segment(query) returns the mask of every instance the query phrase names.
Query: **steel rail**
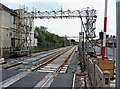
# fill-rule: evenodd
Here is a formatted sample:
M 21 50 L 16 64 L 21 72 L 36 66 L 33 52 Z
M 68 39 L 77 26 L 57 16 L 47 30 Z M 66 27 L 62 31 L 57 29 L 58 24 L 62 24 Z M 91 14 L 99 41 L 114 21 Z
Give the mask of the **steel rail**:
M 68 56 L 64 62 L 59 65 L 55 72 L 60 72 L 61 70 L 68 61 L 71 56 L 76 48 L 76 46 Z
M 41 68 L 42 68 L 56 59 L 60 56 L 62 55 L 70 49 L 65 50 L 64 52 L 62 52 L 59 54 L 48 60 L 43 62 L 43 63 L 36 65 L 35 68 L 31 69 L 31 71 L 36 71 Z
M 43 86 L 39 86 L 42 87 L 39 89 L 41 89 L 53 78 L 57 75 L 68 61 L 75 50 L 77 48 L 75 47 L 72 51 L 67 57 L 65 60 L 65 61 L 62 62 L 57 68 L 46 80 L 42 85 Z
M 18 66 L 24 64 L 21 62 L 19 63 L 18 63 L 5 67 L 4 68 L 4 69 L 8 69 Z
M 49 57 L 45 59 L 40 61 L 38 65 L 35 66 L 39 67 L 37 66 L 41 63 L 45 65 L 46 65 L 47 61 L 48 62 L 50 61 L 47 59 L 51 59 L 53 57 L 54 60 L 55 58 L 54 57 L 58 52 L 54 55 L 50 56 L 51 55 L 46 55 L 51 57 Z M 2 69 L 9 69 L 17 67 L 25 63 L 21 62 L 20 63 L 16 63 L 5 67 Z M 45 58 L 46 56 L 42 57 Z M 60 55 L 59 53 L 58 57 Z M 66 51 L 65 49 L 64 51 Z M 59 52 L 61 52 L 60 50 Z M 67 50 L 68 50 L 68 49 L 67 48 Z M 36 59 L 36 61 L 37 61 L 37 60 Z M 52 60 L 51 61 L 52 63 Z M 36 70 L 37 70 L 37 69 L 36 68 Z M 33 71 L 33 70 L 32 69 L 32 71 Z

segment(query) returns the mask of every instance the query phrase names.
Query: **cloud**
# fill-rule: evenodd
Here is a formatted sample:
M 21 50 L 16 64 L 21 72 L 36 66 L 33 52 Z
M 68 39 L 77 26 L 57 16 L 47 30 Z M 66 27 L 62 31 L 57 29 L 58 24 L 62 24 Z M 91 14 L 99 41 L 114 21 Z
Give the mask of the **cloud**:
M 23 3 L 27 1 L 28 0 L 9 0 L 10 2 L 17 3 Z
M 103 31 L 104 17 L 104 4 L 105 0 L 1 0 L 1 2 L 5 3 L 5 5 L 9 6 L 11 8 L 19 8 L 19 5 L 24 5 L 28 6 L 31 11 L 34 5 L 34 7 L 41 11 L 49 10 L 47 11 L 52 10 L 60 10 L 62 5 L 63 9 L 64 10 L 69 10 L 67 9 L 74 10 L 78 9 L 80 10 L 85 7 L 94 7 L 97 11 L 98 9 L 97 16 L 98 14 L 96 25 L 96 32 L 97 36 L 98 34 L 102 29 Z M 68 20 L 70 19 L 66 20 L 62 20 L 56 19 L 58 20 L 41 20 L 37 21 L 36 19 L 35 24 L 35 25 L 39 26 L 43 25 L 49 28 L 48 29 L 48 30 L 54 33 L 56 33 L 62 35 L 68 34 L 69 35 L 77 35 L 79 33 L 80 29 L 80 23 L 81 25 L 80 19 L 74 19 Z M 107 33 L 112 34 L 116 34 L 116 1 L 114 0 L 108 0 L 108 16 L 107 29 Z
M 97 11 L 98 9 L 97 16 L 98 14 L 96 25 L 96 34 L 99 35 L 99 32 L 104 29 L 104 0 L 88 0 L 90 1 L 86 0 L 69 0 L 71 1 L 65 0 L 57 0 L 57 3 L 63 7 L 63 10 L 71 9 L 73 10 L 80 9 L 80 10 L 84 7 L 91 6 L 89 7 L 94 7 Z M 40 24 L 42 25 L 46 24 L 44 25 L 48 26 L 49 30 L 52 32 L 54 32 L 61 35 L 69 34 L 70 35 L 78 35 L 78 34 L 80 31 L 80 26 L 81 24 L 79 19 L 75 21 L 76 20 L 72 19 L 73 22 L 72 22 L 69 20 L 59 21 L 61 20 L 55 20 L 49 21 L 51 20 L 44 21 L 46 20 L 42 21 L 42 20 L 38 23 L 42 23 Z M 109 0 L 108 5 L 108 13 L 107 28 L 107 34 L 116 34 L 116 9 L 115 11 L 116 7 L 115 6 L 116 2 L 111 0 Z M 36 21 L 36 25 L 38 25 L 37 23 Z
M 62 36 L 66 35 L 70 35 L 71 37 L 71 35 L 73 36 L 76 35 L 77 37 L 80 31 L 80 23 L 81 25 L 80 19 L 61 19 L 63 20 L 59 19 L 50 19 L 48 20 L 36 20 L 35 23 L 37 26 L 42 26 L 40 25 L 45 26 L 47 26 L 49 31 L 60 35 Z
M 6 2 L 18 3 L 18 2 L 22 3 L 26 3 L 39 2 L 47 2 L 45 3 L 51 2 L 55 2 L 55 0 L 1 0 L 3 3 L 3 1 Z

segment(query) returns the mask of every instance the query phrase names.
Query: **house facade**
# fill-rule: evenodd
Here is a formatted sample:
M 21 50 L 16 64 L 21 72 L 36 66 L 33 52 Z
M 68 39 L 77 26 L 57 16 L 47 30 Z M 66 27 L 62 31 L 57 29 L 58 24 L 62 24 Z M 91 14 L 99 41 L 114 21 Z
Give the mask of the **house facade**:
M 10 53 L 11 50 L 15 51 L 16 50 L 27 50 L 33 47 L 36 47 L 37 45 L 37 40 L 38 39 L 34 38 L 34 20 L 30 18 L 25 18 L 23 17 L 28 17 L 33 16 L 29 13 L 24 11 L 26 10 L 22 9 L 19 9 L 15 10 L 11 9 L 0 3 L 0 55 L 2 56 L 6 54 Z

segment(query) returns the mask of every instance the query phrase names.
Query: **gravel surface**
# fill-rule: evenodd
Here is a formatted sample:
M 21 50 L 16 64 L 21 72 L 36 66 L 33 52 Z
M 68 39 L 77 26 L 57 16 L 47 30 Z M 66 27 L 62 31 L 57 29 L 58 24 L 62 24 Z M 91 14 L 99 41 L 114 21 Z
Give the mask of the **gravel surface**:
M 75 52 L 73 55 L 71 62 L 70 60 L 70 65 L 68 66 L 67 73 L 74 73 L 79 71 L 80 72 L 81 71 L 79 63 L 80 63 L 80 60 L 78 56 L 78 52 Z
M 74 87 L 76 87 L 73 89 L 81 89 L 90 88 L 91 87 L 87 72 L 82 72 L 81 69 L 80 64 L 81 58 L 79 58 L 79 53 L 77 52 L 75 52 L 73 56 L 71 62 L 70 60 L 70 65 L 68 66 L 67 73 L 74 73 L 75 75 Z

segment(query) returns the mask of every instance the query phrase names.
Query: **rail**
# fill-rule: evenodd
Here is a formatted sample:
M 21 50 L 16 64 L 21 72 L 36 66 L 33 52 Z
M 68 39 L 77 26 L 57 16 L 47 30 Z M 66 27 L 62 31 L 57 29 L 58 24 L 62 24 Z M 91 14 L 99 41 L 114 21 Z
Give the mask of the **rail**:
M 5 67 L 4 68 L 4 69 L 8 69 L 13 68 L 15 67 L 23 64 L 21 61 L 20 63 L 18 63 Z
M 60 71 L 64 66 L 67 62 L 73 53 L 76 48 L 74 48 L 72 52 L 71 52 L 63 63 L 57 68 L 56 72 L 60 72 Z
M 50 85 L 48 83 L 53 80 L 53 79 L 61 70 L 68 61 L 76 48 L 76 46 L 72 51 L 71 53 L 70 51 L 70 53 L 64 61 L 57 67 L 55 71 L 46 78 L 45 79 L 42 83 L 42 85 L 40 81 L 33 89 L 36 89 L 36 87 L 40 87 L 38 88 L 41 89 L 47 87 L 48 87 L 47 84 Z
M 23 65 L 27 63 L 33 63 L 34 62 L 37 61 L 37 63 L 34 65 L 35 66 L 35 68 L 31 70 L 34 71 L 34 70 L 38 70 L 36 68 L 39 68 L 41 66 L 42 67 L 42 66 L 45 66 L 48 63 L 52 62 L 55 59 L 61 55 L 62 55 L 62 52 L 64 53 L 65 52 L 70 49 L 69 48 L 66 49 L 63 49 L 56 52 L 53 52 L 43 56 L 38 57 L 39 55 L 35 56 L 34 57 L 30 58 L 28 60 L 27 59 L 26 60 L 21 61 L 17 63 L 12 64 L 4 67 L 3 67 L 3 69 L 7 69 L 8 70 L 8 69 L 13 69 L 13 68 L 16 68 L 19 67 L 20 65 Z M 40 60 L 40 59 L 43 59 L 43 60 Z M 50 58 L 51 60 L 49 60 Z M 61 53 L 61 54 L 60 54 Z M 57 56 L 56 55 L 57 55 Z M 52 58 L 52 59 L 51 58 Z M 27 61 L 27 62 L 26 61 Z M 42 65 L 41 65 L 42 64 Z M 37 66 L 36 66 L 37 65 Z
M 36 65 L 33 69 L 32 67 L 31 71 L 36 71 L 41 68 L 45 66 L 53 61 L 63 54 L 69 50 L 64 50 L 66 51 L 62 52 L 59 54 L 48 60 L 43 62 L 43 63 Z

